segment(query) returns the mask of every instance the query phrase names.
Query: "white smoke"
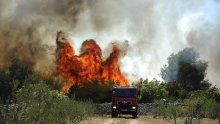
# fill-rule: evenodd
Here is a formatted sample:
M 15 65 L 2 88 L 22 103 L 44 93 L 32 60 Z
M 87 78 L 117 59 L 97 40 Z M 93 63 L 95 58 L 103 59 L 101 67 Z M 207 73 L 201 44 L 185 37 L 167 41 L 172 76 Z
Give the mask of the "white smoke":
M 87 39 L 95 39 L 102 48 L 106 50 L 111 42 L 118 41 L 123 42 L 127 39 L 129 44 L 126 56 L 120 59 L 121 69 L 128 79 L 131 82 L 140 78 L 147 78 L 152 79 L 154 78 L 161 79 L 159 75 L 161 67 L 167 63 L 167 57 L 174 52 L 176 53 L 186 47 L 192 47 L 199 52 L 201 59 L 208 61 L 209 66 L 207 73 L 207 78 L 215 84 L 219 85 L 220 79 L 218 75 L 220 74 L 220 49 L 219 51 L 220 45 L 219 41 L 220 37 L 220 29 L 218 28 L 220 25 L 220 0 L 189 0 L 185 1 L 159 0 L 155 1 L 149 0 L 85 0 L 81 3 L 80 0 L 69 0 L 65 1 L 53 0 L 41 0 L 37 1 L 33 0 L 22 0 L 18 1 L 12 0 L 1 0 L 0 3 L 0 28 L 1 38 L 0 43 L 1 47 L 0 53 L 14 51 L 6 47 L 9 43 L 2 41 L 8 40 L 5 35 L 7 31 L 14 30 L 8 34 L 14 38 L 10 38 L 11 43 L 15 44 L 19 34 L 25 35 L 27 31 L 31 26 L 34 27 L 33 33 L 29 37 L 35 39 L 32 41 L 40 40 L 39 44 L 55 44 L 55 35 L 57 30 L 63 29 L 70 33 L 75 52 L 79 51 L 82 42 Z M 44 53 L 39 53 L 34 60 L 36 60 Z M 6 60 L 5 57 L 0 57 L 0 61 Z M 37 32 L 37 36 L 33 37 L 31 36 Z M 109 54 L 106 51 L 102 54 Z
M 87 11 L 86 11 L 79 16 L 79 21 L 76 27 L 72 32 L 72 37 L 74 45 L 81 44 L 81 42 L 88 38 L 92 38 L 98 41 L 102 48 L 106 48 L 111 41 L 120 41 L 129 40 L 129 47 L 126 56 L 120 60 L 121 67 L 122 71 L 131 82 L 140 78 L 147 78 L 152 79 L 154 78 L 161 79 L 159 75 L 161 67 L 167 63 L 167 58 L 172 52 L 176 53 L 186 47 L 192 47 L 199 52 L 202 60 L 208 61 L 209 65 L 208 67 L 207 78 L 215 84 L 219 86 L 220 79 L 218 76 L 220 73 L 219 65 L 220 61 L 219 57 L 220 53 L 219 49 L 219 37 L 220 35 L 218 27 L 220 26 L 219 22 L 220 12 L 220 2 L 216 0 L 204 1 L 206 0 L 180 1 L 166 1 L 160 0 L 156 1 L 144 0 L 139 0 L 135 1 L 131 0 L 126 0 L 110 1 L 94 0 L 92 6 L 89 6 Z

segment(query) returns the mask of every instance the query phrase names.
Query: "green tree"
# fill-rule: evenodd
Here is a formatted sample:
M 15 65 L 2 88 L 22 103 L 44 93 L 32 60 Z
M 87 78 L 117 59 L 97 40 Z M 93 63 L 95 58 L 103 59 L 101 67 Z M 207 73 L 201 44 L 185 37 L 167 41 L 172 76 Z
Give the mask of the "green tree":
M 8 70 L 6 69 L 0 69 L 0 96 L 4 103 L 5 103 L 8 98 L 13 99 L 14 95 L 13 95 L 16 90 L 22 87 L 23 84 L 27 76 L 32 74 L 33 72 L 31 68 L 32 67 L 27 66 L 26 64 L 22 62 L 18 59 L 17 58 L 13 58 L 9 66 Z
M 111 100 L 112 95 L 111 94 L 112 87 L 114 84 L 115 83 L 111 81 L 105 82 L 101 82 L 97 80 L 92 80 L 94 81 L 89 81 L 82 87 L 76 86 L 78 85 L 73 85 L 70 89 L 69 95 L 76 98 L 77 99 L 87 99 L 92 100 L 92 101 L 97 103 L 110 102 Z
M 17 81 L 21 82 L 25 82 L 24 81 L 26 77 L 27 76 L 33 72 L 31 67 L 26 64 L 22 62 L 18 59 L 17 58 L 13 58 L 11 61 L 11 63 L 9 67 L 9 73 L 11 81 L 19 80 Z
M 152 102 L 157 99 L 167 98 L 168 97 L 168 93 L 166 84 L 163 83 L 155 79 L 149 82 L 147 81 L 149 80 L 145 80 L 141 82 L 140 83 L 140 101 L 143 102 L 149 103 Z
M 163 66 L 161 69 L 161 76 L 164 80 L 166 82 L 171 82 L 175 81 L 181 84 L 185 90 L 190 91 L 192 91 L 202 89 L 208 89 L 210 86 L 207 81 L 204 81 L 204 79 L 206 75 L 206 70 L 208 65 L 207 62 L 206 62 L 199 60 L 199 54 L 192 48 L 186 48 L 181 51 L 180 51 L 176 54 L 171 54 L 168 58 L 168 64 Z
M 5 103 L 6 101 L 6 100 L 11 93 L 12 90 L 9 81 L 10 83 L 10 77 L 8 73 L 4 70 L 1 69 L 0 72 L 0 98 L 2 101 L 1 102 Z
M 177 81 L 172 81 L 174 82 L 169 82 L 167 85 L 168 94 L 170 98 L 180 99 L 178 98 L 183 99 L 187 97 L 187 93 L 185 89 L 183 88 L 181 84 L 176 82 Z

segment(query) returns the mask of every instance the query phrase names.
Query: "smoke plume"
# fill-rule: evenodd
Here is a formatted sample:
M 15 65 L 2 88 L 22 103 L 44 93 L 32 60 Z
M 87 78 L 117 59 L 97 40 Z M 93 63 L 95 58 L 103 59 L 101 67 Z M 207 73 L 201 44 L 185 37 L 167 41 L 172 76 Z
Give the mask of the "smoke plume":
M 21 0 L 17 1 L 13 0 L 1 0 L 0 3 L 0 54 L 1 52 L 0 61 L 0 66 L 7 67 L 12 57 L 16 57 L 26 63 L 35 68 L 42 68 L 42 66 L 47 67 L 52 64 L 52 55 L 55 48 L 55 44 L 54 39 L 56 35 L 57 30 L 61 28 L 64 30 L 73 29 L 77 21 L 78 14 L 83 10 L 83 2 L 79 0 L 67 0 L 63 1 L 55 0 Z
M 79 0 L 49 0 L 45 1 L 41 0 L 21 0 L 17 1 L 11 0 L 0 0 L 0 53 L 1 51 L 0 61 L 2 66 L 6 66 L 10 58 L 15 55 L 36 67 L 42 67 L 45 61 L 50 60 L 52 64 L 53 56 L 47 53 L 50 51 L 54 51 L 56 30 L 62 30 L 67 31 L 72 41 L 72 46 L 74 46 L 76 54 L 79 54 L 81 43 L 87 39 L 95 39 L 102 49 L 108 49 L 109 44 L 116 41 L 121 42 L 128 41 L 128 46 L 126 54 L 119 63 L 121 70 L 131 82 L 140 78 L 156 78 L 160 79 L 159 73 L 162 66 L 167 63 L 167 57 L 174 52 L 176 53 L 186 47 L 191 47 L 198 51 L 202 60 L 208 61 L 208 65 L 207 78 L 215 84 L 220 85 L 219 71 L 220 63 L 219 54 L 220 56 L 219 43 L 220 29 L 218 28 L 220 25 L 219 21 L 220 15 L 220 4 L 219 0 L 208 0 L 175 1 L 167 0 L 169 1 L 159 0 L 155 1 L 147 0 L 119 0 L 115 1 L 105 0 L 84 0 L 83 2 Z M 111 52 L 107 52 L 102 56 L 108 56 Z

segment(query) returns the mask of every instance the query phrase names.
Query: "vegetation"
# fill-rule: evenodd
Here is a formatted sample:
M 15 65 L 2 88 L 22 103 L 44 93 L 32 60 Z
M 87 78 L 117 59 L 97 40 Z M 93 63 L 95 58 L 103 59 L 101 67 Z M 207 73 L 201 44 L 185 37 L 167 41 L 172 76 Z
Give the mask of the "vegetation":
M 8 98 L 13 99 L 13 92 L 18 89 L 21 88 L 24 81 L 27 75 L 32 74 L 32 71 L 30 67 L 14 58 L 15 59 L 12 59 L 11 63 L 8 70 L 0 68 L 0 100 L 1 98 L 4 104 Z
M 96 107 L 94 107 L 93 102 L 98 103 L 111 102 L 111 89 L 114 83 L 113 81 L 105 82 L 101 82 L 96 80 L 85 82 L 85 86 L 81 87 L 76 85 L 72 86 L 68 95 L 60 94 L 58 90 L 63 81 L 61 78 L 48 75 L 42 75 L 42 74 L 32 70 L 27 64 L 21 62 L 17 59 L 12 59 L 10 66 L 6 69 L 0 68 L 0 104 L 4 104 L 4 106 L 0 106 L 1 109 L 0 114 L 0 118 L 5 124 L 6 122 L 13 123 L 70 123 L 68 122 L 76 123 L 94 113 Z M 146 103 L 154 103 L 153 112 L 156 116 L 160 116 L 169 119 L 173 119 L 176 124 L 176 117 L 186 117 L 186 123 L 192 123 L 192 118 L 196 118 L 199 120 L 202 118 L 210 118 L 219 119 L 220 123 L 220 90 L 216 86 L 212 86 L 210 80 L 205 79 L 208 63 L 199 59 L 199 54 L 191 48 L 186 48 L 176 54 L 171 54 L 168 58 L 168 64 L 163 66 L 161 69 L 161 76 L 164 80 L 164 82 L 154 79 L 150 81 L 147 79 L 140 79 L 138 83 L 140 91 L 139 101 Z
M 175 81 L 180 84 L 181 84 L 184 89 L 188 91 L 192 91 L 204 89 L 208 89 L 210 87 L 210 83 L 209 82 L 204 80 L 204 79 L 206 75 L 206 70 L 208 66 L 207 62 L 206 62 L 199 60 L 199 54 L 196 52 L 191 48 L 186 48 L 176 54 L 171 54 L 168 58 L 168 65 L 164 65 L 161 69 L 161 76 L 164 80 L 166 82 L 171 82 Z
M 158 100 L 160 101 L 156 101 L 154 102 L 153 113 L 157 116 L 162 116 L 163 118 L 168 119 L 168 120 L 173 119 L 175 124 L 176 124 L 177 118 L 178 117 L 184 117 L 186 113 L 186 110 L 184 106 L 180 106 L 179 104 L 175 103 L 169 104 L 162 100 Z
M 197 119 L 199 124 L 201 118 L 210 118 L 219 119 L 220 124 L 220 117 L 219 113 L 220 109 L 220 89 L 215 86 L 211 86 L 211 84 L 208 80 L 204 80 L 206 75 L 206 71 L 208 64 L 206 62 L 199 60 L 199 54 L 191 48 L 186 48 L 176 54 L 172 54 L 168 59 L 168 65 L 164 65 L 161 69 L 161 75 L 166 83 L 159 83 L 163 84 L 168 93 L 168 97 L 165 99 L 168 101 L 167 103 L 161 102 L 162 97 L 154 97 L 155 103 L 154 101 L 155 106 L 153 111 L 155 115 L 165 117 L 163 118 L 173 119 L 176 124 L 176 117 L 187 117 L 185 122 L 190 124 L 193 122 L 192 119 L 195 118 Z M 143 85 L 142 81 L 140 85 Z M 179 106 L 178 103 L 182 103 Z M 150 95 L 146 97 L 151 97 Z
M 85 83 L 84 87 L 80 87 L 76 85 L 73 85 L 70 90 L 69 95 L 70 96 L 71 96 L 78 100 L 83 99 L 90 100 L 96 103 L 111 102 L 111 91 L 112 87 L 114 84 L 114 82 L 110 81 L 103 83 L 99 81 L 95 80 L 88 82 Z
M 164 83 L 160 83 L 162 82 L 158 81 L 155 79 L 151 81 L 148 81 L 147 79 L 145 80 L 140 80 L 140 102 L 146 102 L 150 103 L 157 99 L 161 99 L 169 97 L 168 96 L 167 85 Z
M 90 102 L 85 102 L 75 101 L 70 99 L 66 96 L 61 94 L 56 90 L 52 90 L 42 81 L 38 82 L 40 83 L 32 84 L 25 84 L 22 88 L 18 90 L 16 96 L 17 104 L 19 105 L 18 114 L 18 122 L 27 123 L 65 123 L 70 122 L 75 123 L 86 117 L 94 112 L 95 108 Z
M 42 76 L 42 74 L 35 72 L 29 67 L 25 64 L 16 59 L 13 59 L 10 66 L 8 70 L 4 69 L 0 69 L 0 90 L 1 94 L 0 99 L 1 104 L 6 104 L 1 106 L 0 117 L 1 123 L 71 123 L 76 123 L 85 118 L 91 115 L 95 110 L 95 106 L 91 102 L 87 101 L 77 101 L 70 98 L 62 94 L 57 90 L 61 81 L 60 79 L 54 78 L 50 75 L 46 76 Z

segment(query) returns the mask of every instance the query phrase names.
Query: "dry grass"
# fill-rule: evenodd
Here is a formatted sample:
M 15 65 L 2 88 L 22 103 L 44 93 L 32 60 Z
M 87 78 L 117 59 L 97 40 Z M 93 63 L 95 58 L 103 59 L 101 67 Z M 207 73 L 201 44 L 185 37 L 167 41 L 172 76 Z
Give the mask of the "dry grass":
M 168 120 L 161 118 L 153 118 L 153 116 L 151 115 L 144 115 L 138 117 L 140 118 L 135 119 L 131 118 L 133 117 L 129 115 L 119 115 L 119 117 L 115 118 L 111 118 L 111 116 L 109 115 L 103 115 L 101 116 L 97 115 L 93 116 L 95 117 L 91 117 L 86 120 L 80 122 L 80 124 L 174 124 L 174 121 L 172 120 Z M 209 119 L 205 118 L 200 120 L 201 123 L 199 124 L 218 124 L 218 120 Z M 178 118 L 177 120 L 177 124 L 184 124 L 184 122 L 185 118 Z M 193 124 L 197 124 L 198 122 L 195 118 L 193 121 Z

